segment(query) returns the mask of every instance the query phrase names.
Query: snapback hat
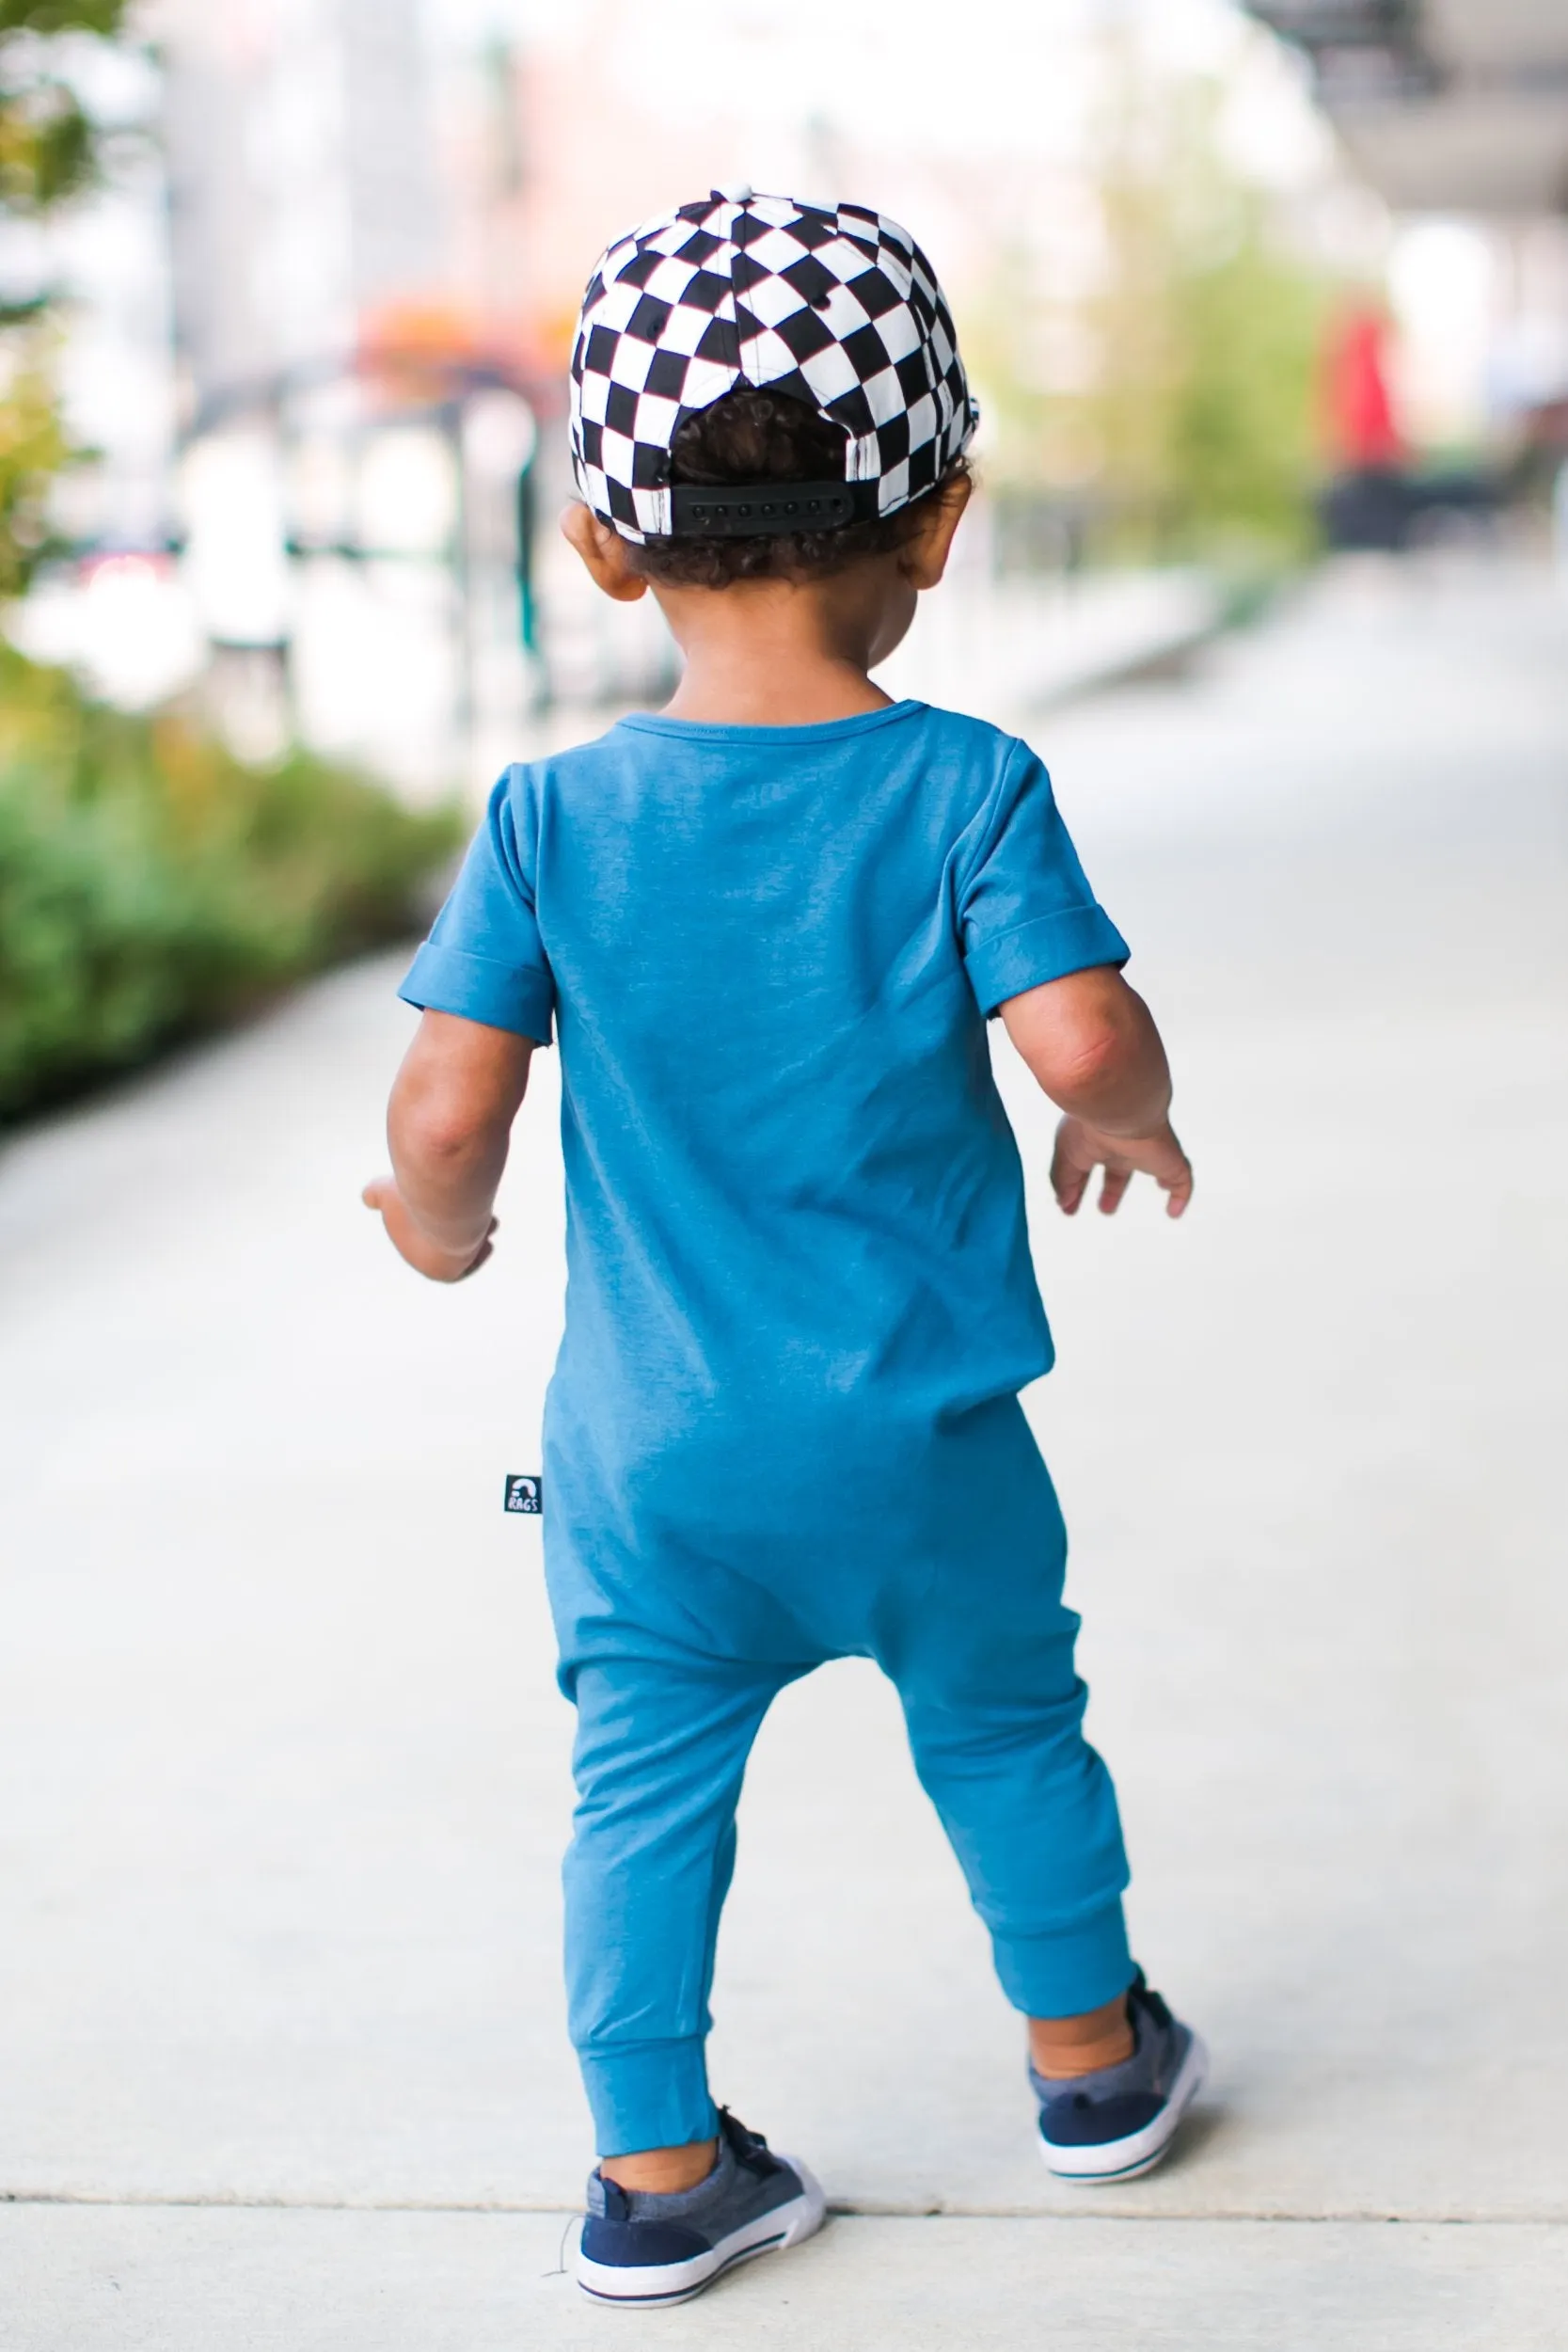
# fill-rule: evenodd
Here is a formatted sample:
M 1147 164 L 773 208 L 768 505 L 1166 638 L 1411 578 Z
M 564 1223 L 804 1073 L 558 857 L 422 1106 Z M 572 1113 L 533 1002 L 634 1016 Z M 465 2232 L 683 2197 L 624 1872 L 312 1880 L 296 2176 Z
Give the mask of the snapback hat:
M 610 246 L 587 287 L 571 364 L 571 455 L 578 486 L 591 510 L 626 538 L 764 533 L 826 528 L 891 515 L 934 486 L 967 445 L 977 422 L 946 301 L 924 253 L 899 224 L 864 206 L 819 204 L 723 189 L 657 217 Z M 672 483 L 672 443 L 684 421 L 743 384 L 790 395 L 846 430 L 844 476 L 835 482 L 712 487 Z

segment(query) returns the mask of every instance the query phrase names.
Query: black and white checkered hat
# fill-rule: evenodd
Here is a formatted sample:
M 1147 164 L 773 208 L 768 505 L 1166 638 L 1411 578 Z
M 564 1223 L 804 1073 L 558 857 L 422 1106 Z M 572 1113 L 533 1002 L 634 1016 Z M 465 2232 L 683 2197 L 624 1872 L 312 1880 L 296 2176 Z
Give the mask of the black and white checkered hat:
M 853 513 L 888 516 L 933 486 L 968 444 L 976 421 L 947 305 L 929 264 L 906 230 L 865 206 L 816 204 L 736 189 L 716 192 L 646 223 L 608 248 L 586 290 L 572 362 L 571 438 L 575 479 L 591 510 L 634 542 L 699 527 L 671 493 L 671 448 L 680 424 L 743 383 L 795 396 L 847 429 L 845 481 L 854 485 Z

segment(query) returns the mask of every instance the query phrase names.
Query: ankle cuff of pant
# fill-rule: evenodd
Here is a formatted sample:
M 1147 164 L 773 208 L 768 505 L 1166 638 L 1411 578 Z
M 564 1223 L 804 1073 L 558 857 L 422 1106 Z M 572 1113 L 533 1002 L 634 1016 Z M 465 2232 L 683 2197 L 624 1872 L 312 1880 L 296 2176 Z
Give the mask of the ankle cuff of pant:
M 1119 1900 L 1066 1930 L 1037 1936 L 1007 1936 L 993 1932 L 995 1963 L 1002 1987 L 1012 2005 L 1028 2016 L 1045 2018 L 1074 2016 L 1101 2006 L 1128 1989 L 1135 1973 Z
M 713 2137 L 719 2125 L 707 2085 L 703 2040 L 682 2039 L 578 2053 L 594 2126 L 596 2152 L 604 2157 L 683 2145 Z

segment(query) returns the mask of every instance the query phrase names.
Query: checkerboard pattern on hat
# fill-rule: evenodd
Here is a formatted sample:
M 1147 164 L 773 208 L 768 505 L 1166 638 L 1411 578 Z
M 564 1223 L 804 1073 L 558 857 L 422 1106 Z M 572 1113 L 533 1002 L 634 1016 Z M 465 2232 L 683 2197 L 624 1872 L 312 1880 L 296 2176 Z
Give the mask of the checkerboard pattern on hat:
M 717 192 L 648 222 L 608 248 L 586 291 L 572 363 L 571 444 L 577 484 L 592 510 L 631 541 L 671 534 L 671 443 L 683 421 L 743 383 L 792 395 L 847 428 L 846 480 L 878 484 L 878 513 L 889 515 L 933 486 L 970 440 L 976 421 L 946 303 L 930 265 L 909 233 L 889 218 L 858 204 L 822 205 L 742 192 Z

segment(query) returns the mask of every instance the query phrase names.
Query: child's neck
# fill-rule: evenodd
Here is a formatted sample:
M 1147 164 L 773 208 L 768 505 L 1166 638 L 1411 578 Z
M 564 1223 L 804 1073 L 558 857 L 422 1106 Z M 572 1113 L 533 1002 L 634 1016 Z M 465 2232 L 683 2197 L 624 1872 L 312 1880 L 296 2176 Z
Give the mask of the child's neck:
M 773 580 L 739 582 L 720 590 L 659 589 L 658 599 L 686 660 L 685 672 L 667 707 L 668 716 L 710 723 L 788 727 L 820 723 L 885 707 L 891 699 L 867 675 L 873 661 L 881 657 L 880 596 L 869 596 L 855 572 L 800 585 Z
M 887 707 L 892 698 L 852 664 L 822 662 L 767 671 L 749 662 L 730 664 L 689 660 L 681 683 L 666 707 L 666 716 L 703 723 L 759 726 L 800 726 L 830 722 Z

